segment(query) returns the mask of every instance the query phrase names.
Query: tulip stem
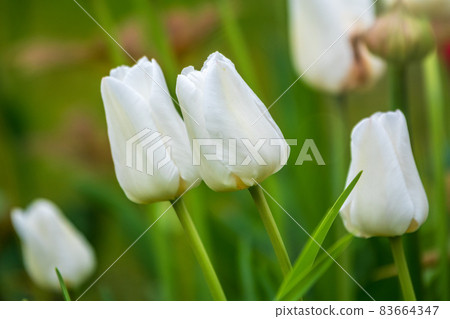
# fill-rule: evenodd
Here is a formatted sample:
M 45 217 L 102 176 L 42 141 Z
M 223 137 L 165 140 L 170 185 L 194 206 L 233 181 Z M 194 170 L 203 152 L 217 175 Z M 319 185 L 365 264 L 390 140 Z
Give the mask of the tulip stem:
M 400 109 L 404 114 L 407 120 L 409 118 L 408 105 L 407 75 L 407 65 L 396 65 L 392 64 L 390 67 L 390 105 L 392 110 Z
M 346 176 L 349 163 L 350 146 L 349 139 L 350 134 L 349 129 L 350 127 L 348 95 L 344 93 L 334 97 L 334 104 L 332 107 L 333 116 L 332 121 L 327 124 L 331 126 L 332 153 L 335 159 L 333 165 L 331 173 L 332 181 L 331 190 L 332 198 L 338 198 L 342 191 L 345 185 Z M 348 280 L 348 276 L 338 268 L 336 273 L 337 281 L 336 298 L 339 300 L 352 300 L 352 288 L 351 281 Z M 346 270 L 351 272 L 352 262 L 353 257 L 351 252 L 349 251 L 341 257 L 340 263 Z M 343 224 L 339 223 L 337 228 L 333 230 L 334 240 L 338 240 L 348 233 Z
M 199 263 L 207 282 L 214 300 L 219 301 L 226 301 L 226 297 L 209 257 L 191 217 L 182 198 L 178 198 L 177 200 L 172 201 L 173 206 L 175 211 L 182 226 Z
M 393 63 L 389 65 L 390 71 L 390 104 L 391 110 L 395 111 L 396 109 L 400 109 L 404 114 L 408 124 L 408 129 L 411 130 L 411 115 L 408 97 L 408 64 L 397 63 Z M 420 261 L 421 249 L 417 245 L 419 238 L 419 233 L 414 233 L 409 236 L 405 242 L 406 253 L 408 262 L 413 275 L 412 279 L 419 299 L 422 298 L 422 271 Z M 412 146 L 413 142 L 414 136 L 410 133 Z
M 113 18 L 112 18 L 110 9 L 107 3 L 103 0 L 98 1 L 93 1 L 94 10 L 95 10 L 98 17 L 99 23 L 107 30 L 113 33 L 114 27 L 115 29 Z M 108 53 L 112 61 L 116 66 L 121 65 L 127 62 L 127 60 L 121 48 L 113 40 L 108 39 L 107 43 Z
M 267 202 L 262 189 L 258 184 L 249 188 L 250 193 L 253 199 L 260 214 L 262 220 L 270 239 L 282 271 L 285 276 L 291 271 L 292 267 L 289 257 L 281 236 Z
M 398 236 L 399 237 L 390 237 L 390 241 L 393 257 L 397 268 L 398 274 L 399 279 L 403 295 L 405 301 L 416 301 L 416 298 L 413 286 L 409 272 L 407 264 L 402 241 L 402 237 Z
M 449 294 L 449 267 L 447 259 L 448 241 L 448 215 L 445 202 L 446 197 L 445 190 L 445 110 L 444 92 L 442 91 L 440 68 L 437 53 L 433 53 L 424 61 L 424 70 L 426 90 L 426 95 L 428 118 L 428 124 L 430 131 L 430 141 L 433 181 L 432 197 L 433 197 L 431 209 L 435 218 L 437 240 L 439 244 L 440 259 L 439 263 L 442 294 L 443 300 L 448 300 Z

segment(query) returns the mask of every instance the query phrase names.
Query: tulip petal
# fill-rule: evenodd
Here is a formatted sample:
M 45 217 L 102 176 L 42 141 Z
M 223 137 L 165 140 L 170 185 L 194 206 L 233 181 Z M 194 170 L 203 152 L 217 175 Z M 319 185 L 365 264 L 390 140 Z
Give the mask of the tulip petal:
M 407 125 L 406 119 L 401 111 L 397 111 L 394 113 L 388 113 L 379 119 L 394 146 L 397 154 L 400 167 L 402 171 L 409 194 L 415 208 L 414 218 L 420 226 L 427 219 L 429 207 L 427 197 L 417 169 L 412 151 Z
M 292 54 L 295 67 L 300 75 L 305 81 L 318 88 L 333 93 L 338 93 L 363 86 L 378 78 L 384 70 L 384 63 L 378 58 L 369 53 L 365 46 L 360 40 L 361 35 L 372 25 L 375 19 L 375 9 L 370 0 L 289 0 L 290 34 Z
M 202 177 L 207 185 L 217 191 L 226 191 L 246 188 L 255 184 L 255 180 L 259 182 L 279 170 L 283 166 L 281 153 L 289 155 L 289 147 L 285 141 L 283 135 L 263 104 L 237 72 L 232 62 L 216 51 L 208 57 L 201 71 L 196 71 L 191 67 L 184 69 L 177 82 L 177 94 L 183 110 L 189 112 L 196 121 L 195 125 L 189 116 L 184 116 L 189 134 L 192 139 L 211 139 L 219 143 L 218 147 L 223 151 L 221 158 L 214 160 L 201 161 L 200 169 Z M 216 153 L 216 146 L 211 145 L 201 148 L 202 155 Z M 271 145 L 272 140 L 278 140 L 278 145 Z
M 343 207 L 341 213 L 348 230 L 358 236 L 364 237 L 379 236 L 397 236 L 414 229 L 409 229 L 416 221 L 418 226 L 424 222 L 428 209 L 426 196 L 415 166 L 404 116 L 400 112 L 384 114 L 378 113 L 369 118 L 362 121 L 355 127 L 352 133 L 352 159 L 347 182 L 351 181 L 361 169 L 364 172 L 358 185 L 349 197 Z
M 294 60 L 295 65 L 299 73 L 306 80 L 316 87 L 334 92 L 339 92 L 344 86 L 346 79 L 352 68 L 353 62 L 353 50 L 348 33 L 344 34 L 345 26 L 340 20 L 340 16 L 335 13 L 340 12 L 339 5 L 336 1 L 324 0 L 290 0 L 290 34 Z M 343 34 L 341 41 L 335 41 Z
M 59 286 L 58 280 L 55 271 L 55 266 L 59 269 L 67 282 L 69 286 L 76 287 L 85 281 L 92 273 L 96 265 L 93 249 L 80 232 L 65 218 L 57 207 L 49 201 L 42 199 L 34 201 L 25 211 L 18 209 L 13 210 L 11 217 L 13 225 L 21 240 L 25 266 L 27 271 L 32 279 L 39 285 L 43 287 L 58 290 Z
M 145 171 L 140 171 L 133 167 L 127 166 L 126 159 L 126 145 L 128 140 L 145 129 L 160 133 L 152 118 L 149 105 L 129 86 L 113 78 L 108 77 L 103 79 L 102 84 L 102 95 L 104 102 L 112 154 L 116 173 L 119 183 L 129 199 L 138 203 L 144 203 L 175 198 L 178 192 L 179 184 L 179 171 L 173 162 L 170 162 L 162 168 L 154 171 L 154 175 L 150 175 Z M 153 154 L 155 164 L 164 158 L 166 154 L 166 148 L 158 148 Z
M 111 71 L 111 76 L 103 78 L 101 88 L 108 126 L 108 132 L 116 174 L 119 183 L 129 199 L 138 203 L 147 203 L 174 199 L 182 193 L 198 179 L 198 169 L 192 165 L 192 154 L 185 125 L 173 104 L 161 69 L 155 60 L 150 61 L 144 57 L 135 65 L 131 67 L 120 67 Z M 133 154 L 127 154 L 131 146 Z M 130 166 L 130 155 L 133 162 Z
M 153 59 L 154 79 L 158 85 L 155 85 L 150 93 L 150 109 L 153 120 L 156 124 L 158 131 L 172 138 L 167 145 L 171 150 L 172 159 L 179 171 L 180 177 L 190 185 L 198 178 L 198 171 L 192 167 L 192 153 L 188 136 L 185 124 L 173 105 L 171 98 L 167 93 L 168 89 L 164 79 L 164 76 L 160 67 Z

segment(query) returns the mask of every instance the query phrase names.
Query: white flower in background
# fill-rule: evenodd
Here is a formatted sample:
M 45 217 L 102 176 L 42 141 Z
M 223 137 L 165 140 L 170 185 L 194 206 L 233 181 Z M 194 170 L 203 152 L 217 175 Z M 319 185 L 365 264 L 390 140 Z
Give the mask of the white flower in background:
M 184 123 L 173 104 L 161 69 L 155 60 L 150 61 L 144 57 L 133 67 L 121 66 L 111 71 L 110 76 L 104 77 L 101 84 L 101 91 L 105 109 L 108 128 L 108 132 L 116 174 L 119 183 L 129 199 L 137 203 L 148 203 L 175 199 L 194 183 L 198 178 L 197 168 L 192 165 L 192 154 L 189 141 Z M 127 165 L 127 141 L 146 129 L 170 138 L 166 143 L 153 151 L 153 158 L 145 158 L 144 161 L 153 160 L 154 172 L 150 174 Z M 158 167 L 168 156 L 170 160 L 162 167 Z M 136 152 L 136 156 L 143 155 Z
M 94 271 L 96 263 L 93 249 L 82 234 L 73 226 L 52 202 L 42 199 L 35 200 L 25 211 L 19 208 L 12 209 L 11 217 L 12 223 L 21 241 L 24 262 L 27 273 L 36 284 L 44 288 L 59 290 L 60 286 L 55 270 L 57 266 L 68 287 L 76 287 L 83 283 Z
M 367 29 L 371 27 L 375 20 L 375 8 L 370 0 L 289 0 L 288 8 L 292 57 L 298 73 L 303 74 L 302 78 L 311 85 L 320 89 L 333 93 L 340 93 L 367 85 L 378 79 L 385 69 L 385 65 L 381 60 L 370 53 L 362 40 L 362 36 Z
M 347 180 L 347 186 L 359 172 L 363 171 L 361 178 L 343 206 L 341 213 L 345 225 L 349 232 L 361 237 L 384 236 L 397 236 L 417 230 L 425 221 L 428 215 L 428 204 L 427 197 L 414 161 L 406 120 L 402 112 L 377 113 L 359 122 L 353 130 L 351 138 L 351 154 L 352 158 Z
M 282 168 L 286 161 L 289 154 L 289 148 L 281 132 L 264 105 L 238 73 L 233 63 L 217 51 L 209 56 L 200 72 L 191 67 L 186 67 L 178 77 L 176 91 L 183 113 L 189 112 L 190 116 L 184 113 L 184 117 L 190 138 L 198 140 L 207 139 L 220 139 L 223 143 L 223 154 L 212 160 L 206 160 L 203 156 L 215 154 L 217 150 L 212 147 L 200 147 L 201 161 L 200 169 L 201 177 L 210 188 L 217 191 L 227 191 L 247 188 L 255 184 L 255 180 L 259 183 Z M 253 150 L 256 154 L 250 154 L 249 149 Z M 232 158 L 236 154 L 236 161 Z M 196 154 L 194 149 L 194 159 Z

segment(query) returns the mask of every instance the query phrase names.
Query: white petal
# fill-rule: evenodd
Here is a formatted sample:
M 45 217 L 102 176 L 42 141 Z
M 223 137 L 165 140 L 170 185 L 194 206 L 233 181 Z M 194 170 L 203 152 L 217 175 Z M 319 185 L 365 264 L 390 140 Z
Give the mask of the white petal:
M 425 220 L 428 209 L 426 196 L 415 166 L 404 116 L 400 112 L 378 113 L 360 122 L 353 130 L 351 147 L 352 151 L 352 159 L 347 181 L 348 185 L 359 171 L 363 170 L 363 175 L 343 206 L 341 214 L 348 230 L 358 236 L 364 237 L 379 236 L 398 236 L 412 230 L 410 226 L 417 224 L 417 228 Z
M 153 87 L 150 96 L 150 108 L 152 117 L 157 126 L 157 130 L 163 134 L 172 137 L 167 145 L 171 150 L 172 159 L 179 171 L 181 178 L 190 186 L 194 181 L 200 177 L 197 168 L 192 165 L 192 152 L 185 124 L 173 105 L 172 99 L 168 93 L 168 89 L 161 69 L 155 60 L 153 60 L 154 78 L 158 84 Z
M 159 133 L 164 134 L 164 132 L 159 132 L 157 127 L 151 115 L 149 103 L 144 100 L 137 92 L 127 85 L 113 78 L 107 77 L 102 80 L 102 93 L 108 126 L 108 131 L 115 168 L 116 174 L 120 185 L 130 199 L 131 200 L 138 203 L 146 203 L 171 199 L 175 198 L 178 192 L 180 177 L 178 169 L 173 161 L 170 162 L 160 169 L 155 169 L 152 176 L 145 171 L 138 171 L 135 166 L 128 167 L 126 161 L 126 145 L 128 140 L 145 129 L 149 129 Z M 164 157 L 166 153 L 165 148 L 158 148 L 153 155 L 155 164 Z
M 338 0 L 341 15 L 345 22 L 346 28 L 351 27 L 350 33 L 359 33 L 363 32 L 372 26 L 376 18 L 375 13 L 375 7 L 376 3 L 372 0 Z
M 290 18 L 290 35 L 293 54 L 293 60 L 298 72 L 303 78 L 314 86 L 332 92 L 337 92 L 341 91 L 345 84 L 346 80 L 352 69 L 353 63 L 353 49 L 349 38 L 350 34 L 346 31 L 346 25 L 339 14 L 341 10 L 337 1 L 329 0 L 289 0 L 290 8 L 289 12 Z
M 198 140 L 212 138 L 206 128 L 204 109 L 204 97 L 203 76 L 201 72 L 195 70 L 191 67 L 184 69 L 181 75 L 178 75 L 176 91 L 182 110 L 187 129 L 191 138 Z M 202 158 L 200 169 L 201 177 L 209 187 L 217 191 L 223 191 L 235 189 L 237 180 L 232 175 L 230 170 L 220 161 L 207 161 Z M 204 153 L 209 154 L 215 153 L 216 149 L 206 146 L 202 146 L 200 150 Z
M 384 63 L 380 60 L 373 57 L 367 50 L 359 38 L 373 23 L 375 19 L 375 9 L 370 0 L 289 0 L 290 35 L 293 60 L 298 73 L 305 81 L 317 88 L 333 93 L 339 93 L 347 90 L 361 87 L 375 81 L 384 70 Z
M 270 145 L 270 139 L 276 139 L 284 141 L 283 135 L 262 103 L 237 72 L 232 62 L 216 51 L 209 56 L 200 72 L 187 67 L 179 77 L 177 83 L 177 94 L 182 107 L 186 111 L 198 122 L 194 123 L 185 113 L 184 117 L 191 138 L 204 139 L 214 139 L 223 143 L 223 158 L 219 160 L 202 161 L 200 168 L 202 178 L 208 186 L 217 191 L 223 191 L 239 189 L 251 186 L 257 181 L 261 181 L 277 171 L 282 167 L 280 163 L 280 151 L 288 154 L 289 148 L 285 141 L 282 147 Z M 265 165 L 252 161 L 247 165 L 241 165 L 245 158 L 250 154 L 243 143 L 244 139 L 248 140 L 253 146 L 262 138 L 265 142 L 259 152 Z M 215 147 L 204 147 L 201 154 L 208 154 L 215 153 Z M 236 163 L 230 163 L 230 157 L 235 158 L 237 153 Z M 236 145 L 236 153 L 232 145 Z
M 400 167 L 402 171 L 406 186 L 415 209 L 414 218 L 419 226 L 423 224 L 428 215 L 428 200 L 415 163 L 410 141 L 407 124 L 404 115 L 399 111 L 387 113 L 380 117 L 380 121 L 389 136 L 392 143 L 395 148 Z
M 67 284 L 72 287 L 77 287 L 87 279 L 92 273 L 96 265 L 93 249 L 80 232 L 64 217 L 56 206 L 48 200 L 35 200 L 25 212 L 19 209 L 14 209 L 11 216 L 13 225 L 17 232 L 22 242 L 23 253 L 25 266 L 31 278 L 39 285 L 43 287 L 58 290 L 60 289 L 58 280 L 55 271 L 55 266 L 59 269 Z

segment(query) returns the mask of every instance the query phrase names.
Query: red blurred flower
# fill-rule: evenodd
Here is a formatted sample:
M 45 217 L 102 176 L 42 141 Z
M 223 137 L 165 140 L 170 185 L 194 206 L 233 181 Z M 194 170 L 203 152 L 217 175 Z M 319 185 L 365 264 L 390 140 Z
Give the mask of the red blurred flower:
M 450 42 L 449 42 L 443 46 L 442 53 L 444 60 L 449 68 L 450 68 Z

